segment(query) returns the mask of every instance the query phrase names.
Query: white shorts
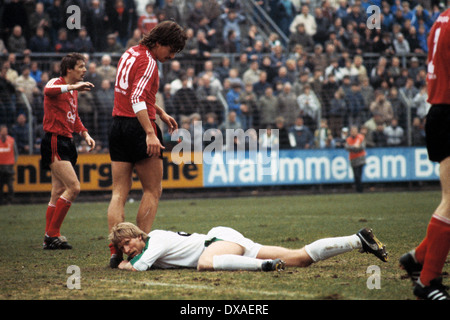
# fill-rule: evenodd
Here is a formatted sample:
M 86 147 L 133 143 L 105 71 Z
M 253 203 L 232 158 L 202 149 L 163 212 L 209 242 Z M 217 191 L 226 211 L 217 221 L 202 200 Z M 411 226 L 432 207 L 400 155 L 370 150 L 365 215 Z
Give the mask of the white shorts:
M 235 243 L 240 245 L 246 249 L 243 255 L 247 257 L 256 258 L 258 253 L 262 246 L 260 243 L 256 243 L 249 239 L 244 237 L 241 233 L 231 228 L 227 227 L 215 227 L 210 230 L 207 235 L 207 238 L 211 240 L 211 239 L 215 238 L 219 240 L 227 241 Z

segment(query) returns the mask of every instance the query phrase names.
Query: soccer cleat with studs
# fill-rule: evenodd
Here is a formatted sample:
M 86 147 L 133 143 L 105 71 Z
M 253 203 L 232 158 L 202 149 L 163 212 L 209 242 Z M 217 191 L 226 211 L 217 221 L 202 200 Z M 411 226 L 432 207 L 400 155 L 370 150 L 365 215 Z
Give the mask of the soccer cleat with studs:
M 374 255 L 384 262 L 388 262 L 388 254 L 386 251 L 385 247 L 376 237 L 373 233 L 372 229 L 367 228 L 363 228 L 356 234 L 360 239 L 362 244 L 362 248 L 360 251 L 363 253 L 370 253 Z
M 406 271 L 409 277 L 413 283 L 413 285 L 416 285 L 418 280 L 419 279 L 422 268 L 422 264 L 421 264 L 417 262 L 416 261 L 414 257 L 414 250 L 405 254 L 400 257 L 399 262 L 400 268 Z
M 273 260 L 268 260 L 262 263 L 261 270 L 264 271 L 268 272 L 271 271 L 281 271 L 285 270 L 285 266 L 286 264 L 283 260 L 279 259 L 275 259 Z
M 61 250 L 72 249 L 72 246 L 68 243 L 66 238 L 64 236 L 54 237 L 50 237 L 46 235 L 45 236 L 43 246 L 44 251 L 45 250 Z
M 442 278 L 438 276 L 438 278 L 431 280 L 429 286 L 424 286 L 418 281 L 414 289 L 414 294 L 418 299 L 427 300 L 450 300 L 450 296 L 447 291 L 448 287 L 442 284 Z

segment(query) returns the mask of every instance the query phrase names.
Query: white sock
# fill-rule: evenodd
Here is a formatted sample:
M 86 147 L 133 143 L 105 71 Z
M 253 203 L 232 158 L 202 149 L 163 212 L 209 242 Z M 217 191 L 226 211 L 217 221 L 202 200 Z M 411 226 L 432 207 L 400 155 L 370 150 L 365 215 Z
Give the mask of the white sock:
M 308 254 L 313 260 L 315 262 L 321 261 L 337 255 L 351 251 L 355 249 L 362 249 L 362 244 L 359 237 L 356 234 L 351 236 L 329 238 L 321 239 L 314 242 L 305 246 L 305 249 Z
M 260 271 L 262 263 L 266 260 L 247 257 L 237 255 L 227 254 L 222 255 L 217 255 L 213 257 L 213 267 L 215 271 L 222 270 L 241 270 Z

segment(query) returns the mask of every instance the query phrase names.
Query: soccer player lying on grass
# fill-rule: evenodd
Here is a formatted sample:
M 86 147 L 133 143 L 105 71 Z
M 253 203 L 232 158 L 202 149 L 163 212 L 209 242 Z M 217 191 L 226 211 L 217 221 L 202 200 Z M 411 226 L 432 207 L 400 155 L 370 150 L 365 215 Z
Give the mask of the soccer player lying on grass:
M 155 230 L 147 234 L 131 223 L 125 222 L 118 224 L 112 228 L 109 238 L 113 245 L 129 256 L 129 261 L 123 260 L 118 269 L 138 271 L 146 271 L 152 267 L 165 269 L 172 268 L 195 268 L 199 271 L 237 270 L 266 271 L 283 270 L 285 266 L 306 267 L 316 262 L 357 249 L 359 251 L 373 254 L 381 260 L 387 262 L 388 256 L 384 245 L 376 238 L 371 229 L 364 228 L 354 235 L 342 237 L 327 238 L 316 241 L 300 249 L 290 249 L 277 246 L 266 246 L 254 242 L 233 229 L 226 227 L 215 227 L 206 234 L 189 234 L 169 231 Z

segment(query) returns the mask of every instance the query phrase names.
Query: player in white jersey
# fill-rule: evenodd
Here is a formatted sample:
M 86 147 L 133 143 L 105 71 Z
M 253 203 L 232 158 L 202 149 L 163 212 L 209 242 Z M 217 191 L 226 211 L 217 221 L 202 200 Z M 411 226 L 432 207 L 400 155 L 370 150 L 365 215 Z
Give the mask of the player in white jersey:
M 129 257 L 129 261 L 122 261 L 118 267 L 123 270 L 142 271 L 148 270 L 152 267 L 165 269 L 172 268 L 196 268 L 200 271 L 235 270 L 267 271 L 282 270 L 287 266 L 306 267 L 312 264 L 352 250 L 373 254 L 381 260 L 387 263 L 388 257 L 384 245 L 376 238 L 371 229 L 363 228 L 357 233 L 349 236 L 320 239 L 300 249 L 290 249 L 282 247 L 261 245 L 245 237 L 236 230 L 226 227 L 215 227 L 206 234 L 195 233 L 191 234 L 169 231 L 155 230 L 147 234 L 131 223 L 125 222 L 117 224 L 112 230 L 109 238 L 114 245 Z

